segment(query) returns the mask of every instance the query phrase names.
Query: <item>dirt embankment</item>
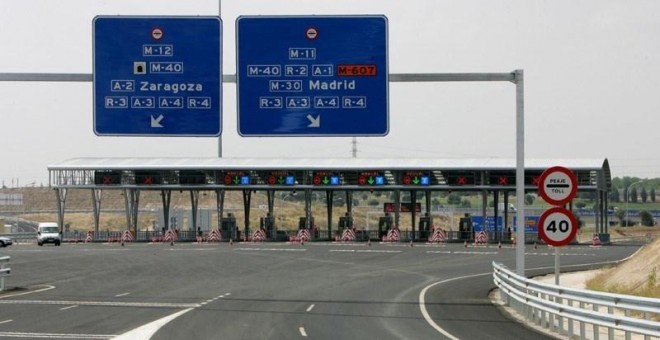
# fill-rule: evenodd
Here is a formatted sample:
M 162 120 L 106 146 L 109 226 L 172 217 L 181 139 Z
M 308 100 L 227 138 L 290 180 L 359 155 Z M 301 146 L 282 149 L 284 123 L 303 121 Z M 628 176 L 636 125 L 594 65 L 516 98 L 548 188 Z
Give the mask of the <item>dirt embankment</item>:
M 660 279 L 658 276 L 660 273 L 660 238 L 656 238 L 653 242 L 649 243 L 634 256 L 626 261 L 614 267 L 607 269 L 587 282 L 587 288 L 590 289 L 626 294 L 660 298 Z

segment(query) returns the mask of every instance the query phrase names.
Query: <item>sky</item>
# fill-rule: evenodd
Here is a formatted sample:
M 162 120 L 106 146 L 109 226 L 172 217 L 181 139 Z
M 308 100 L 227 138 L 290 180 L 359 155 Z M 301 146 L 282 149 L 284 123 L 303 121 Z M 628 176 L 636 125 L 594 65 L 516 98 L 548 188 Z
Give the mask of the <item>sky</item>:
M 506 73 L 522 68 L 525 79 L 525 157 L 549 159 L 608 159 L 614 177 L 630 176 L 644 178 L 660 177 L 660 154 L 654 148 L 660 144 L 660 34 L 660 1 L 558 0 L 407 0 L 304 0 L 292 1 L 264 0 L 186 1 L 162 0 L 0 0 L 0 73 L 92 73 L 92 19 L 98 15 L 220 15 L 223 22 L 223 74 L 236 74 L 235 20 L 242 15 L 325 15 L 382 14 L 388 18 L 388 73 Z M 134 137 L 96 136 L 93 124 L 93 82 L 0 82 L 0 180 L 5 187 L 48 184 L 48 165 L 79 157 L 219 157 L 338 157 L 351 157 L 352 137 L 240 137 L 237 131 L 236 83 L 223 84 L 222 137 Z M 515 84 L 504 82 L 429 82 L 421 83 L 389 83 L 389 133 L 383 137 L 357 137 L 357 156 L 384 158 L 516 158 Z

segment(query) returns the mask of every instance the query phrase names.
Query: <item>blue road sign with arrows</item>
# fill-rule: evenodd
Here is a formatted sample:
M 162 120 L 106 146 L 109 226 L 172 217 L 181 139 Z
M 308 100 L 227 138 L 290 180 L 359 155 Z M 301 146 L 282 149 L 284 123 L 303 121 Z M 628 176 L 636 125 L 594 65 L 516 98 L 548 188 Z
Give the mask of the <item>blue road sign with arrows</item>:
M 94 56 L 93 60 L 94 80 L 94 130 L 97 135 L 177 136 L 217 136 L 221 134 L 222 84 L 222 24 L 219 17 L 145 17 L 123 16 L 97 16 L 93 23 Z
M 238 131 L 241 136 L 383 136 L 389 132 L 388 77 L 387 48 L 387 18 L 383 16 L 242 16 L 236 20 L 237 44 Z

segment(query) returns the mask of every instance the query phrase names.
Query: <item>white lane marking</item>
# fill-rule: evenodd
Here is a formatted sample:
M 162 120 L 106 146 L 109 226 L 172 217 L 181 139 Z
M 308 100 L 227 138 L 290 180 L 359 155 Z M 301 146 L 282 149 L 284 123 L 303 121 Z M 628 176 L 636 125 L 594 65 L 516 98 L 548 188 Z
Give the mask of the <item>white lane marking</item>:
M 299 252 L 303 252 L 308 250 L 304 248 L 235 248 L 235 250 L 240 251 L 284 251 Z
M 195 308 L 189 308 L 184 310 L 183 310 L 139 327 L 117 336 L 112 339 L 117 340 L 145 339 L 149 339 L 162 327 L 171 321 L 184 314 L 194 309 Z
M 11 319 L 7 319 L 9 320 L 0 321 L 0 324 L 8 323 L 14 321 Z
M 328 251 L 331 252 L 345 252 L 366 253 L 400 253 L 403 251 L 399 250 L 371 250 L 351 249 L 332 249 Z
M 303 337 L 307 337 L 307 334 L 304 328 L 305 327 L 299 327 L 299 331 L 300 333 Z
M 115 295 L 115 297 L 121 297 L 129 295 L 131 293 L 123 293 Z
M 60 308 L 60 311 L 64 311 L 65 310 L 75 308 L 79 306 L 77 305 L 73 305 L 71 306 Z
M 147 339 L 150 339 L 157 331 L 168 323 L 182 315 L 192 310 L 206 304 L 204 303 L 186 309 L 178 312 L 139 327 L 117 336 L 111 339 L 118 340 Z M 226 293 L 210 300 L 215 300 L 223 297 L 231 295 L 231 293 Z
M 51 285 L 47 285 L 46 288 L 39 289 L 34 291 L 30 291 L 21 293 L 11 294 L 0 296 L 0 299 L 3 299 L 11 297 L 25 295 L 35 293 L 37 293 L 49 290 L 56 288 L 56 287 Z
M 17 338 L 36 338 L 59 339 L 110 339 L 115 335 L 83 334 L 73 334 L 51 333 L 36 333 L 14 332 L 0 332 L 0 338 L 6 337 Z
M 439 332 L 452 340 L 458 340 L 458 338 L 449 333 L 437 324 L 433 320 L 427 310 L 425 304 L 425 295 L 428 290 L 433 287 L 437 285 L 457 280 L 469 278 L 486 275 L 492 275 L 492 273 L 480 273 L 482 274 L 477 274 L 458 277 L 445 280 L 437 282 L 425 287 L 419 294 L 419 306 L 422 314 L 427 323 Z
M 315 306 L 316 305 L 312 304 L 307 308 L 306 312 L 310 312 Z
M 199 303 L 153 303 L 131 302 L 116 302 L 94 301 L 55 301 L 33 300 L 0 300 L 0 305 L 4 304 L 27 305 L 70 305 L 93 306 L 102 306 L 125 307 L 134 307 L 157 308 L 195 308 L 201 306 Z

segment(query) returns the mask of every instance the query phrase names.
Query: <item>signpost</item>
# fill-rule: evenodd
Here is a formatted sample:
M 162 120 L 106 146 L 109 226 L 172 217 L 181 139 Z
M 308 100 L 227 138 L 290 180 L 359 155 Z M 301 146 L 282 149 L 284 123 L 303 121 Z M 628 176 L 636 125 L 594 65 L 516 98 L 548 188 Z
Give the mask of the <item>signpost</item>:
M 238 130 L 241 136 L 382 136 L 389 133 L 387 41 L 387 18 L 382 16 L 243 16 L 236 20 L 237 58 Z
M 94 107 L 94 131 L 98 136 L 219 136 L 221 132 L 222 86 L 222 24 L 219 17 L 146 17 L 124 16 L 97 16 L 93 23 L 93 35 L 94 55 L 93 59 Z
M 556 166 L 547 169 L 542 173 L 539 179 L 538 188 L 539 194 L 543 197 L 545 201 L 556 206 L 545 211 L 541 216 L 539 220 L 539 235 L 543 241 L 550 245 L 555 247 L 555 284 L 559 285 L 560 269 L 560 265 L 559 248 L 568 244 L 574 239 L 577 233 L 578 223 L 573 214 L 568 210 L 562 207 L 575 197 L 577 192 L 577 180 L 575 174 L 565 167 Z

